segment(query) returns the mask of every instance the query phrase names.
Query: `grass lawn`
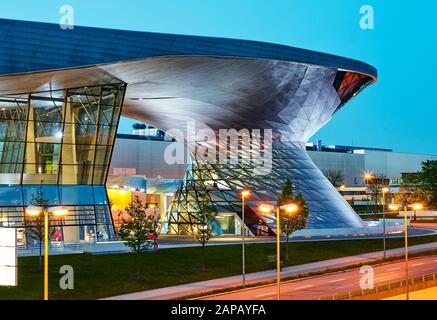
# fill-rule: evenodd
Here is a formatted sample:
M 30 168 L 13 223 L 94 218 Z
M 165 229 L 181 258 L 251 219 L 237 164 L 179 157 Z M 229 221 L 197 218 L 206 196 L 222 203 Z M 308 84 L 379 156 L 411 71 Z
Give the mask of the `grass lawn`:
M 93 299 L 175 285 L 222 277 L 240 274 L 241 270 L 241 246 L 237 245 L 213 246 L 206 248 L 206 263 L 207 271 L 203 273 L 199 272 L 202 259 L 202 248 L 186 248 L 161 250 L 157 256 L 153 252 L 141 254 L 139 258 L 144 279 L 141 283 L 134 281 L 136 273 L 136 258 L 134 254 L 90 255 L 91 254 L 55 256 L 50 256 L 50 299 Z M 297 243 L 289 243 L 290 255 L 290 260 L 286 265 L 295 265 L 369 252 L 377 251 L 382 249 L 382 240 L 353 240 L 349 241 L 332 241 Z M 39 271 L 38 257 L 21 257 L 19 261 L 19 286 L 14 288 L 0 287 L 0 299 L 42 299 L 43 273 Z M 246 269 L 248 273 L 275 268 L 275 244 L 261 244 L 251 243 L 246 245 Z M 75 272 L 75 290 L 59 290 L 59 270 L 62 265 L 71 265 Z M 432 242 L 437 242 L 437 235 L 418 238 L 410 238 L 410 245 Z M 388 248 L 397 248 L 403 246 L 403 239 L 387 239 Z

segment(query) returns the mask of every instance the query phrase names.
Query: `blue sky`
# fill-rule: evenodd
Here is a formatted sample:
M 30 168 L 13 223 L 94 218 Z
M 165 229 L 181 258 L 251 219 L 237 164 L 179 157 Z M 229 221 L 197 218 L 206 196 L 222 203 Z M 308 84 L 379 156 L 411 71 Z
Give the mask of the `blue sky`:
M 378 83 L 364 91 L 333 118 L 334 119 L 310 140 L 322 139 L 326 144 L 342 144 L 390 148 L 399 151 L 437 154 L 437 112 L 435 75 L 437 70 L 436 48 L 434 44 L 437 28 L 434 22 L 437 3 L 423 0 L 409 5 L 393 1 L 345 0 L 330 1 L 322 0 L 129 0 L 121 1 L 99 0 L 15 0 L 1 3 L 0 17 L 5 18 L 59 23 L 59 8 L 65 4 L 72 5 L 75 10 L 75 24 L 80 25 L 135 30 L 248 39 L 272 42 L 340 55 L 364 61 L 375 66 L 379 72 Z M 359 27 L 360 9 L 364 5 L 373 5 L 375 12 L 375 29 L 364 31 Z M 130 122 L 124 121 L 120 127 L 122 132 L 130 132 Z

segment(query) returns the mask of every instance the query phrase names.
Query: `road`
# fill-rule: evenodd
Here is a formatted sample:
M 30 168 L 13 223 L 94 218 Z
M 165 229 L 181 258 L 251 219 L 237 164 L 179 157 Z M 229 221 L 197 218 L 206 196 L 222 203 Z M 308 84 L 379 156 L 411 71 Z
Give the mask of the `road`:
M 323 296 L 336 295 L 334 294 L 360 289 L 360 280 L 362 276 L 359 269 L 349 271 L 303 279 L 283 282 L 281 286 L 281 299 L 286 300 L 312 300 L 317 299 Z M 197 300 L 271 300 L 276 299 L 276 284 L 264 286 L 198 298 Z M 403 261 L 374 266 L 374 285 L 403 280 L 405 273 L 404 269 L 405 263 Z M 409 273 L 410 277 L 418 276 L 437 272 L 437 256 L 432 256 L 414 259 L 411 259 L 409 265 Z

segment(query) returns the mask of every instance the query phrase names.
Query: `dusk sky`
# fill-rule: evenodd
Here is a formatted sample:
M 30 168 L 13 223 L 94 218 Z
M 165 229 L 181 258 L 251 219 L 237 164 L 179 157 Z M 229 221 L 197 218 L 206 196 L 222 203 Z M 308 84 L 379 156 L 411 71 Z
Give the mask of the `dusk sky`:
M 2 0 L 0 17 L 5 18 L 58 23 L 60 18 L 59 8 L 67 3 L 75 9 L 75 25 L 157 32 L 235 38 L 271 42 L 339 55 L 364 61 L 376 67 L 379 73 L 378 83 L 368 88 L 336 115 L 311 141 L 322 139 L 325 144 L 341 144 L 372 147 L 391 148 L 397 151 L 437 154 L 437 126 L 436 81 L 437 65 L 435 40 L 429 37 L 437 34 L 435 19 L 437 3 L 429 1 L 419 1 L 422 5 L 408 6 L 396 1 L 340 0 L 336 1 L 316 0 L 176 0 L 128 0 L 120 1 L 98 0 L 60 0 L 17 0 L 6 2 Z M 372 5 L 375 11 L 375 30 L 362 30 L 359 25 L 360 9 L 362 5 Z M 119 132 L 130 132 L 131 121 L 123 121 Z

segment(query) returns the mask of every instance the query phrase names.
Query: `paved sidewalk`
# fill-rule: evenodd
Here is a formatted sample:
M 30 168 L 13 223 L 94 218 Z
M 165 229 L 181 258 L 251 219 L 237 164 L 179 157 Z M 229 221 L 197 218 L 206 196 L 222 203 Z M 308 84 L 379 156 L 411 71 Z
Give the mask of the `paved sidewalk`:
M 122 295 L 103 299 L 104 300 L 163 300 L 174 299 L 195 294 L 207 293 L 216 290 L 241 286 L 242 280 L 241 275 L 228 277 L 169 287 Z M 365 254 L 311 263 L 284 268 L 281 271 L 281 277 L 287 277 L 330 269 L 374 261 L 383 258 L 383 251 L 379 251 Z M 276 269 L 248 274 L 246 276 L 246 284 L 252 284 L 274 280 L 276 277 Z M 409 252 L 413 253 L 437 249 L 437 242 L 414 246 L 409 247 Z M 389 257 L 402 255 L 404 252 L 404 248 L 387 250 L 387 256 Z

